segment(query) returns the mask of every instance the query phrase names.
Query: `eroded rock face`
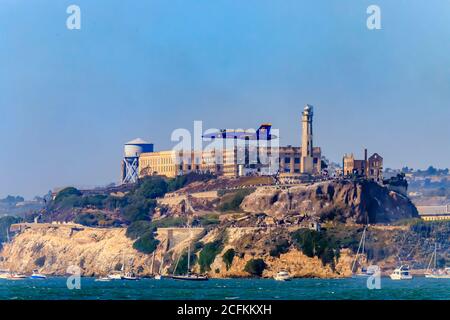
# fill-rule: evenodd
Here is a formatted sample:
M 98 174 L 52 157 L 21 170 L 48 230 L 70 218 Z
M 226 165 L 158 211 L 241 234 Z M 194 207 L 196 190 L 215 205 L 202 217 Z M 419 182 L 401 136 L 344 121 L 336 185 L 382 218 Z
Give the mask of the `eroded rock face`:
M 0 268 L 16 272 L 29 274 L 34 269 L 39 269 L 42 273 L 50 275 L 65 275 L 69 266 L 79 266 L 84 276 L 105 275 L 120 267 L 125 262 L 126 270 L 133 269 L 140 274 L 150 273 L 151 256 L 137 252 L 132 246 L 134 242 L 125 236 L 125 229 L 120 228 L 112 229 L 106 229 L 64 226 L 66 225 L 53 226 L 46 224 L 40 224 L 33 227 L 27 228 L 14 237 L 13 241 L 5 245 L 1 253 L 2 260 L 0 264 Z
M 311 278 L 339 278 L 351 276 L 351 267 L 354 256 L 349 250 L 342 250 L 341 254 L 334 269 L 329 265 L 323 265 L 322 261 L 317 257 L 310 258 L 305 255 L 296 249 L 291 249 L 287 253 L 283 254 L 278 257 L 245 255 L 242 257 L 235 257 L 232 264 L 228 270 L 227 270 L 221 254 L 217 256 L 211 267 L 210 277 L 216 278 L 237 277 L 249 277 L 248 273 L 244 271 L 246 263 L 251 259 L 262 258 L 267 265 L 262 275 L 263 277 L 272 278 L 281 270 L 286 270 L 292 277 Z M 219 271 L 217 274 L 214 270 Z
M 318 217 L 324 219 L 336 219 L 344 221 L 348 220 L 359 223 L 386 223 L 405 218 L 418 217 L 418 211 L 408 198 L 398 193 L 391 191 L 375 182 L 367 181 L 356 182 L 343 180 L 322 182 L 306 186 L 298 186 L 282 190 L 272 187 L 260 188 L 245 198 L 240 207 L 245 211 L 252 213 L 265 213 L 280 218 L 288 214 L 299 214 Z
M 66 275 L 69 266 L 79 266 L 83 276 L 105 275 L 121 268 L 122 263 L 125 263 L 125 271 L 132 269 L 141 276 L 148 276 L 152 274 L 152 254 L 145 255 L 132 248 L 133 240 L 128 239 L 125 234 L 126 229 L 107 229 L 76 227 L 72 225 L 60 225 L 38 224 L 20 231 L 14 238 L 12 242 L 5 245 L 1 253 L 0 269 L 9 270 L 13 272 L 30 274 L 34 268 L 47 275 Z M 351 264 L 352 258 L 343 251 L 333 269 L 330 265 L 324 265 L 318 257 L 309 258 L 292 246 L 278 257 L 269 256 L 270 242 L 275 238 L 287 237 L 290 231 L 284 228 L 273 230 L 253 228 L 228 228 L 224 230 L 215 229 L 205 235 L 199 230 L 193 234 L 192 239 L 206 243 L 216 240 L 222 232 L 226 232 L 223 249 L 216 257 L 208 273 L 211 278 L 230 277 L 246 277 L 250 275 L 244 270 L 247 262 L 251 259 L 263 259 L 267 266 L 262 277 L 271 277 L 283 268 L 287 270 L 295 277 L 316 277 L 331 278 L 348 276 Z M 186 249 L 189 242 L 188 229 L 179 228 L 174 230 L 170 241 L 174 243 L 164 251 L 164 265 L 162 269 L 164 274 L 170 273 L 170 267 Z M 230 247 L 237 251 L 231 266 L 228 270 L 223 260 L 223 255 Z M 164 244 L 170 231 L 161 229 L 158 233 L 158 239 Z M 162 246 L 157 249 L 153 271 L 159 270 L 160 252 Z M 200 272 L 199 264 L 194 264 L 192 268 L 194 272 Z
M 285 228 L 279 228 L 270 230 L 266 229 L 250 228 L 228 228 L 226 235 L 227 240 L 223 248 L 222 252 L 217 255 L 211 266 L 211 271 L 208 273 L 210 277 L 216 278 L 233 277 L 249 277 L 249 274 L 245 271 L 245 267 L 248 261 L 252 259 L 260 259 L 264 260 L 266 267 L 262 276 L 271 278 L 278 272 L 282 270 L 288 271 L 291 276 L 295 277 L 318 278 L 336 278 L 347 277 L 351 275 L 351 266 L 355 255 L 348 249 L 342 249 L 334 267 L 329 264 L 324 265 L 320 258 L 316 257 L 308 257 L 292 245 L 289 246 L 288 251 L 277 256 L 271 256 L 269 252 L 273 244 L 273 240 L 279 238 L 289 238 L 290 231 Z M 228 269 L 224 261 L 223 256 L 230 249 L 234 249 L 236 253 L 231 265 Z M 204 239 L 211 241 L 213 239 Z

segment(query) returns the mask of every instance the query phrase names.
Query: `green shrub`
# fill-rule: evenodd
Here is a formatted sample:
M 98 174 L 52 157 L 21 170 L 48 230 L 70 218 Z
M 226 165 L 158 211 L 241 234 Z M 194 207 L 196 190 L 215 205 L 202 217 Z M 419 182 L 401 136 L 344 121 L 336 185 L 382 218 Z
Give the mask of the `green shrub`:
M 85 196 L 81 199 L 80 203 L 82 207 L 87 207 L 89 206 L 94 207 L 98 209 L 104 209 L 105 207 L 105 200 L 109 197 L 105 195 L 95 195 L 93 196 Z
M 141 252 L 146 253 L 152 253 L 156 248 L 159 242 L 158 240 L 154 239 L 154 232 L 157 228 L 170 227 L 178 227 L 186 225 L 187 219 L 183 217 L 169 217 L 158 220 L 150 221 L 144 220 L 140 220 L 132 222 L 128 227 L 126 231 L 126 236 L 131 239 L 136 240 L 134 244 L 135 249 Z
M 235 254 L 235 250 L 233 248 L 229 248 L 223 255 L 222 258 L 226 266 L 226 268 L 228 271 L 231 266 L 236 253 Z
M 220 223 L 219 214 L 212 213 L 208 213 L 208 214 L 203 215 L 198 218 L 199 223 L 203 226 L 216 225 Z
M 285 253 L 288 252 L 290 245 L 287 239 L 281 239 L 277 241 L 277 243 L 272 248 L 269 253 L 270 256 L 275 257 L 279 257 L 280 255 Z
M 139 183 L 139 187 L 135 190 L 134 195 L 139 198 L 153 199 L 164 196 L 168 190 L 168 186 L 166 180 L 161 177 L 150 176 L 141 179 Z
M 260 259 L 250 259 L 246 264 L 244 270 L 253 276 L 256 276 L 261 277 L 263 272 L 266 267 L 264 260 Z
M 143 253 L 148 254 L 153 253 L 156 249 L 160 241 L 154 238 L 153 232 L 149 231 L 136 240 L 133 245 L 133 248 Z
M 233 193 L 227 194 L 222 198 L 220 203 L 218 207 L 218 210 L 223 212 L 230 211 L 240 211 L 240 206 L 245 197 L 250 194 L 255 190 L 253 189 L 243 189 L 237 191 Z
M 10 228 L 11 224 L 19 223 L 21 220 L 21 218 L 10 216 L 5 216 L 0 218 L 0 249 L 1 247 L 1 243 L 7 241 L 7 234 L 8 234 L 7 230 Z
M 153 224 L 149 221 L 136 221 L 129 225 L 126 231 L 126 236 L 129 238 L 134 240 L 137 239 L 148 232 L 154 232 L 155 228 Z
M 188 253 L 189 252 L 185 251 L 180 258 L 177 267 L 176 265 L 176 261 L 174 261 L 173 269 L 176 266 L 176 270 L 172 271 L 173 273 L 178 275 L 187 273 L 189 271 L 187 265 L 188 267 Z M 191 251 L 190 259 L 190 263 L 191 267 L 196 263 L 197 257 L 195 253 Z
M 334 269 L 334 261 L 339 255 L 339 247 L 337 241 L 331 237 L 327 238 L 325 231 L 319 232 L 314 230 L 304 229 L 300 229 L 290 234 L 297 248 L 303 252 L 306 256 L 311 257 L 318 256 L 322 261 L 323 265 L 330 264 Z
M 17 203 L 25 201 L 25 199 L 21 196 L 14 196 L 8 195 L 6 198 L 0 199 L 0 203 L 1 203 L 9 205 L 16 205 Z
M 210 266 L 213 262 L 216 256 L 221 252 L 223 248 L 223 244 L 221 240 L 218 240 L 213 242 L 205 244 L 203 248 L 200 252 L 199 259 L 200 270 L 202 273 L 210 270 Z
M 77 189 L 73 187 L 67 187 L 58 192 L 56 196 L 54 201 L 57 203 L 62 201 L 63 199 L 71 196 L 80 197 L 81 197 L 82 193 Z
M 98 212 L 100 213 L 85 213 L 79 214 L 75 217 L 74 222 L 85 226 L 92 227 L 107 227 L 116 226 L 120 223 L 110 218 L 106 215 L 106 214 Z
M 151 223 L 153 227 L 158 228 L 177 227 L 181 227 L 186 225 L 187 223 L 187 218 L 185 217 L 168 217 L 163 219 L 153 220 Z
M 122 209 L 121 214 L 125 220 L 129 223 L 136 221 L 143 220 L 150 220 L 152 211 L 156 208 L 157 204 L 156 200 L 152 199 L 137 199 L 129 205 Z
M 168 190 L 172 192 L 180 189 L 189 184 L 193 182 L 200 181 L 201 181 L 205 182 L 214 178 L 215 178 L 215 176 L 211 174 L 205 173 L 201 173 L 191 172 L 185 175 L 179 176 L 175 178 L 168 181 Z

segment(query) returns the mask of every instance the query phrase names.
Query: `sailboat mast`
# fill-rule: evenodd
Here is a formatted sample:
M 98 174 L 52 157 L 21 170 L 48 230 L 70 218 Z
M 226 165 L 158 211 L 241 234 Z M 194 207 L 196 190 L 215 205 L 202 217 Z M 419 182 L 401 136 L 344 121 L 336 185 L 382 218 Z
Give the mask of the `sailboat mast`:
M 163 245 L 165 241 L 164 239 L 161 244 L 161 249 L 160 254 L 161 260 L 160 258 L 159 274 L 160 275 L 162 274 L 164 258 L 164 254 L 163 253 L 164 247 Z
M 361 253 L 364 254 L 365 250 L 365 246 L 366 232 L 366 228 L 364 228 L 363 232 L 362 245 L 362 249 Z
M 155 255 L 156 249 L 153 253 L 151 267 L 151 271 L 150 269 L 151 274 L 155 273 L 153 272 L 154 268 Z
M 437 243 L 435 243 L 434 259 L 434 267 L 436 270 L 437 266 Z
M 191 272 L 190 271 L 190 240 L 189 238 L 188 247 L 188 258 L 187 273 Z
M 365 235 L 366 227 L 364 227 L 362 236 L 360 241 L 359 244 L 355 258 L 353 262 L 351 271 L 354 272 L 354 269 L 359 256 L 360 250 L 363 244 L 365 237 Z

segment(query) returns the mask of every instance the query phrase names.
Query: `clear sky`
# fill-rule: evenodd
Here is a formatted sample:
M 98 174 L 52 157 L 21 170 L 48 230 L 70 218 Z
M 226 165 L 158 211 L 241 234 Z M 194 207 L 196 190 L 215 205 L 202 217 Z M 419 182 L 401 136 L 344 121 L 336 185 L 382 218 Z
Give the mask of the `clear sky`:
M 262 122 L 270 122 L 281 131 L 282 144 L 300 145 L 300 113 L 306 102 L 315 106 L 315 142 L 328 158 L 337 161 L 348 151 L 362 157 L 364 147 L 385 157 L 385 167 L 402 167 L 450 166 L 450 2 L 445 0 L 350 1 L 230 0 L 70 0 L 2 0 L 0 7 L 0 176 L 0 197 L 10 194 L 20 194 L 29 197 L 46 193 L 50 188 L 68 185 L 100 185 L 119 180 L 123 143 L 137 137 L 154 142 L 157 150 L 171 148 L 170 133 L 177 128 L 192 129 L 194 120 L 203 120 L 205 128 L 255 128 Z M 67 8 L 71 3 L 81 7 L 81 30 L 66 29 Z M 372 3 L 381 7 L 381 30 L 368 30 L 366 9 Z

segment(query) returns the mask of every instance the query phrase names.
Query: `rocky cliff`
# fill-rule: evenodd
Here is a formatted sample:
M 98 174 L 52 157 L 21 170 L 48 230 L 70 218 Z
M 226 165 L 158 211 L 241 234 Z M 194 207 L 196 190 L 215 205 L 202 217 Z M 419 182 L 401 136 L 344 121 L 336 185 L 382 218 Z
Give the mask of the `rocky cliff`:
M 251 275 L 244 268 L 251 259 L 261 259 L 267 264 L 261 276 L 271 277 L 280 270 L 285 269 L 294 276 L 328 278 L 345 277 L 351 274 L 350 270 L 362 231 L 361 225 L 330 222 L 323 224 L 320 233 L 296 226 L 257 227 L 232 227 L 220 226 L 209 230 L 204 228 L 160 228 L 157 232 L 157 239 L 161 242 L 155 252 L 155 260 L 153 264 L 152 254 L 144 254 L 133 249 L 133 241 L 126 237 L 126 230 L 121 228 L 107 229 L 81 227 L 75 225 L 26 224 L 17 229 L 11 242 L 5 243 L 0 254 L 0 269 L 29 274 L 34 268 L 48 275 L 65 275 L 68 267 L 79 266 L 84 276 L 104 275 L 116 270 L 120 270 L 124 263 L 126 271 L 133 269 L 141 276 L 152 275 L 152 263 L 155 271 L 159 269 L 162 256 L 164 260 L 164 274 L 171 273 L 177 260 L 184 254 L 189 243 L 195 257 L 191 260 L 194 271 L 201 272 L 201 256 L 208 257 L 205 271 L 212 277 L 247 277 Z M 420 222 L 410 226 L 393 226 L 373 225 L 368 228 L 365 247 L 369 263 L 377 264 L 385 271 L 394 269 L 400 259 L 415 269 L 426 268 L 435 244 L 439 243 L 439 256 L 438 263 L 445 265 L 445 259 L 450 253 L 450 223 L 438 222 L 432 224 Z M 306 231 L 304 238 L 314 245 L 313 253 L 308 252 L 308 243 L 299 244 L 295 234 L 301 231 Z M 208 244 L 217 243 L 213 251 L 204 254 Z M 224 257 L 229 250 L 233 251 L 231 262 Z
M 133 241 L 125 237 L 125 229 L 118 228 L 110 229 L 90 228 L 72 225 L 28 224 L 30 225 L 22 225 L 22 230 L 14 237 L 12 242 L 4 245 L 1 255 L 0 268 L 22 273 L 30 273 L 35 268 L 46 274 L 53 275 L 65 275 L 68 267 L 74 265 L 80 267 L 83 275 L 103 275 L 120 269 L 124 262 L 126 269 L 135 268 L 141 273 L 149 272 L 150 256 L 138 252 L 132 248 Z
M 65 275 L 69 266 L 79 266 L 83 276 L 104 275 L 120 269 L 124 262 L 126 271 L 132 269 L 141 276 L 148 276 L 152 274 L 152 256 L 140 253 L 132 248 L 133 241 L 125 237 L 125 228 L 107 229 L 89 228 L 72 225 L 29 224 L 22 227 L 11 242 L 5 245 L 0 255 L 0 269 L 29 274 L 34 268 L 47 275 Z M 252 228 L 238 228 L 216 229 L 208 233 L 203 232 L 200 228 L 194 230 L 194 234 L 186 228 L 166 228 L 158 231 L 158 238 L 163 245 L 159 246 L 155 254 L 154 270 L 158 270 L 161 256 L 164 256 L 164 274 L 171 273 L 177 260 L 186 250 L 190 237 L 204 244 L 215 241 L 220 233 L 225 232 L 225 238 L 220 251 L 216 255 L 207 271 L 210 277 L 216 278 L 229 277 L 246 277 L 250 275 L 244 270 L 247 262 L 251 259 L 263 259 L 267 266 L 263 273 L 263 277 L 271 277 L 283 268 L 287 270 L 295 277 L 341 277 L 350 275 L 352 255 L 349 251 L 343 251 L 334 267 L 324 265 L 318 257 L 308 257 L 292 246 L 278 257 L 270 256 L 268 243 L 274 239 L 288 235 L 288 229 L 271 230 Z M 237 253 L 229 267 L 224 264 L 223 255 L 230 248 L 235 249 Z M 201 250 L 197 250 L 193 270 L 200 272 L 198 260 Z M 198 246 L 191 244 L 192 251 Z
M 368 181 L 353 181 L 344 180 L 340 181 L 329 181 L 292 187 L 288 189 L 281 189 L 274 187 L 267 187 L 259 188 L 253 193 L 245 198 L 240 207 L 245 211 L 252 213 L 265 213 L 278 218 L 291 214 L 298 214 L 317 217 L 323 220 L 331 220 L 350 221 L 358 223 L 388 223 L 401 219 L 418 217 L 417 209 L 408 198 L 399 193 L 392 191 L 374 182 Z

